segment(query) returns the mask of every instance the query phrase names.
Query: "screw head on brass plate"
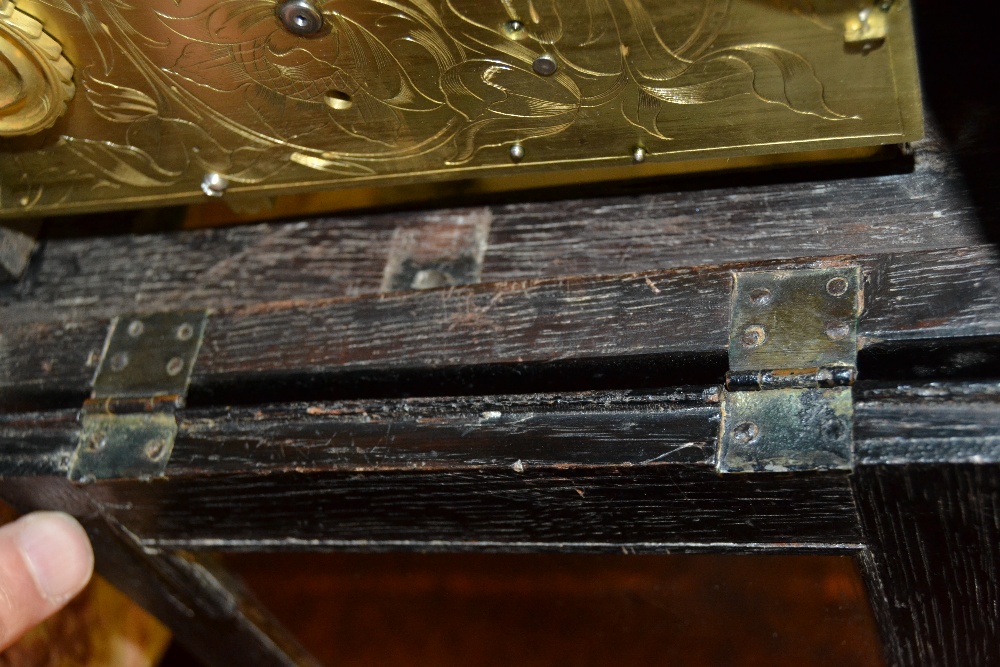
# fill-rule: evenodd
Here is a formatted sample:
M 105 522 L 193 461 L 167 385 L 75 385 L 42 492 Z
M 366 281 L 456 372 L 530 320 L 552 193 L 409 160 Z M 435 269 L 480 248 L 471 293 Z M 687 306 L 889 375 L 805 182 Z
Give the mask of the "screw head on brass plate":
M 283 25 L 289 32 L 301 36 L 308 36 L 317 34 L 322 30 L 324 23 L 323 13 L 309 0 L 286 0 L 277 4 L 276 12 Z

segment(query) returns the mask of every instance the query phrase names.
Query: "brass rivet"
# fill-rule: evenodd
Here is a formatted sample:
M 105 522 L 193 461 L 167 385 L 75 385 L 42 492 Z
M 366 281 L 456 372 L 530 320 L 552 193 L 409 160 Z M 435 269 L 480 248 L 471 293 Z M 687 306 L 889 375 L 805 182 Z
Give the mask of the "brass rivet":
M 554 58 L 546 53 L 537 57 L 532 64 L 532 68 L 535 73 L 541 76 L 550 76 L 556 72 L 558 68 L 557 64 Z
M 520 20 L 510 20 L 504 24 L 503 31 L 508 38 L 517 39 L 522 36 L 523 24 Z
M 221 197 L 229 187 L 229 181 L 219 173 L 213 172 L 204 176 L 201 186 L 202 190 L 207 196 L 214 197 Z

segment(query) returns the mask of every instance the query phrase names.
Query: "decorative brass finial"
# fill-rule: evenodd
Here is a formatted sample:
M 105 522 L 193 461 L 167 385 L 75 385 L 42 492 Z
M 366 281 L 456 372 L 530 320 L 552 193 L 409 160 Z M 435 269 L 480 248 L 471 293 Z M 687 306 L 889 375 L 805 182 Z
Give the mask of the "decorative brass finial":
M 41 23 L 17 8 L 12 0 L 0 0 L 0 138 L 32 134 L 51 127 L 65 111 L 75 92 L 73 81 L 73 68 L 63 55 L 61 44 L 45 32 Z

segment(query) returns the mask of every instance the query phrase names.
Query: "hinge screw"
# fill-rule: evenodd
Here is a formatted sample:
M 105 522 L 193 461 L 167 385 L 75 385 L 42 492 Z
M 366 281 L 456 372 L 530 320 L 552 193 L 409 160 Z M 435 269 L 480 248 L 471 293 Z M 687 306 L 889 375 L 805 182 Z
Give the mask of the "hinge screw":
M 165 451 L 167 446 L 165 440 L 158 438 L 147 441 L 144 449 L 146 456 L 152 460 L 159 459 Z
M 190 340 L 193 335 L 193 328 L 189 323 L 184 323 L 179 326 L 176 332 L 176 336 L 177 340 L 182 341 L 186 341 Z
M 733 431 L 733 440 L 736 444 L 743 445 L 753 442 L 757 437 L 759 433 L 758 426 L 752 422 L 742 422 L 735 427 Z
M 144 327 L 143 323 L 139 320 L 133 320 L 129 325 L 127 330 L 129 335 L 134 338 L 141 336 L 144 331 Z
M 750 292 L 749 297 L 752 304 L 758 306 L 764 306 L 769 304 L 772 299 L 772 295 L 769 289 L 763 288 L 756 288 Z
M 129 355 L 125 352 L 120 352 L 113 355 L 110 361 L 110 367 L 113 372 L 120 372 L 129 364 Z
M 184 360 L 180 357 L 173 357 L 168 362 L 166 366 L 166 371 L 168 375 L 173 376 L 177 375 L 183 370 L 184 364 Z
M 765 342 L 766 338 L 766 333 L 763 327 L 757 325 L 753 325 L 747 327 L 742 334 L 740 340 L 741 344 L 747 348 L 754 348 L 759 346 Z

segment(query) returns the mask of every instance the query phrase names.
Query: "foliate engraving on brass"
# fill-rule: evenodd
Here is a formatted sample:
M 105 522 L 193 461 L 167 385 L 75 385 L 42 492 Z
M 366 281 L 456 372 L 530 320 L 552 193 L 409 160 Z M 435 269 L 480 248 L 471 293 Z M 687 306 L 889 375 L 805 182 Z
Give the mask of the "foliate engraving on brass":
M 275 0 L 146 0 L 138 2 L 63 0 L 18 0 L 61 26 L 80 53 L 82 96 L 60 134 L 38 144 L 2 143 L 0 214 L 68 210 L 201 197 L 205 174 L 218 174 L 234 193 L 322 185 L 470 176 L 542 165 L 632 164 L 638 145 L 645 161 L 753 154 L 899 142 L 920 133 L 906 121 L 917 102 L 906 2 L 896 3 L 886 16 L 887 25 L 902 27 L 896 40 L 862 58 L 843 51 L 843 25 L 847 0 L 683 0 L 511 1 L 313 0 L 323 19 L 321 31 L 304 37 L 289 31 L 275 12 Z M 859 95 L 854 81 L 862 80 L 875 97 Z
M 29 135 L 51 127 L 66 110 L 68 102 L 74 96 L 73 68 L 63 55 L 60 43 L 46 32 L 41 23 L 19 9 L 12 0 L 0 0 L 0 138 Z

